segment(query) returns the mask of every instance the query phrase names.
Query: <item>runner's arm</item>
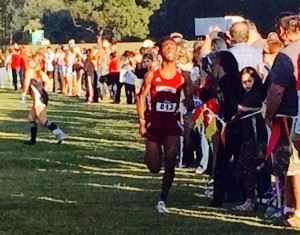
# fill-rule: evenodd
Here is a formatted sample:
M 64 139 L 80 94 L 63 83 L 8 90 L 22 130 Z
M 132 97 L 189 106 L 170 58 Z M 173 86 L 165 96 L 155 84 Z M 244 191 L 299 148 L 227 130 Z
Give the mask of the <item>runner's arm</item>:
M 40 71 L 41 74 L 40 75 L 44 84 L 44 88 L 47 92 L 50 88 L 51 86 L 51 81 L 46 73 L 42 71 Z
M 145 120 L 144 114 L 146 107 L 146 98 L 150 91 L 152 78 L 153 76 L 153 71 L 149 71 L 145 76 L 143 84 L 141 90 L 141 92 L 137 95 L 136 106 L 139 119 L 140 122 Z

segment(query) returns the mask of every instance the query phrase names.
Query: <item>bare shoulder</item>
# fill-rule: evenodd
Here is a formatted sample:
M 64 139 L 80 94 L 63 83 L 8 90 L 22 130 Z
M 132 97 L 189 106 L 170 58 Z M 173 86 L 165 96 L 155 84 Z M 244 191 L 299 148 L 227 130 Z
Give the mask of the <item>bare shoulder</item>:
M 145 76 L 145 82 L 147 83 L 151 83 L 152 79 L 154 75 L 154 71 L 152 70 L 151 70 L 147 72 Z

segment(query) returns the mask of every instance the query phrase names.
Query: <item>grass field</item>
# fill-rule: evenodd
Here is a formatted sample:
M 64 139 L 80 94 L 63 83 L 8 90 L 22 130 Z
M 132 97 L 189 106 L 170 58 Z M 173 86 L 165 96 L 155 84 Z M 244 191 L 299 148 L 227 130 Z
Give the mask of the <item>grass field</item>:
M 174 185 L 171 191 L 168 204 L 172 213 L 166 214 L 158 214 L 154 208 L 159 192 L 161 175 L 150 175 L 143 162 L 143 144 L 137 133 L 137 121 L 134 106 L 120 105 L 112 105 L 108 100 L 98 104 L 86 105 L 79 98 L 69 97 L 64 97 L 52 94 L 48 113 L 49 119 L 57 123 L 67 134 L 67 139 L 62 145 L 58 146 L 53 136 L 45 128 L 39 127 L 38 134 L 38 143 L 34 146 L 24 146 L 22 142 L 29 137 L 29 128 L 26 118 L 30 102 L 21 105 L 19 101 L 21 95 L 8 90 L 0 90 L 0 170 L 0 234 L 136 234 L 299 234 L 299 231 L 286 229 L 281 227 L 271 226 L 269 221 L 264 220 L 260 213 L 246 214 L 234 212 L 228 209 L 211 209 L 207 207 L 209 199 L 200 196 L 204 189 L 205 176 L 195 176 L 191 170 L 178 169 Z

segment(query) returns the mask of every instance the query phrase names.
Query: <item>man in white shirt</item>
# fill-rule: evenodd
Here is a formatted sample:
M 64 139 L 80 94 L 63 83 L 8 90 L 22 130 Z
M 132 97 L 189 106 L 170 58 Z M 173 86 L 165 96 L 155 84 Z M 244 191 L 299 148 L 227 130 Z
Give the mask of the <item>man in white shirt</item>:
M 239 66 L 240 71 L 245 67 L 249 66 L 255 68 L 253 69 L 258 69 L 263 63 L 262 55 L 262 51 L 247 44 L 249 37 L 249 27 L 248 22 L 245 21 L 241 22 L 237 22 L 233 24 L 230 28 L 231 44 L 231 48 L 230 46 L 229 51 L 233 54 L 237 61 Z

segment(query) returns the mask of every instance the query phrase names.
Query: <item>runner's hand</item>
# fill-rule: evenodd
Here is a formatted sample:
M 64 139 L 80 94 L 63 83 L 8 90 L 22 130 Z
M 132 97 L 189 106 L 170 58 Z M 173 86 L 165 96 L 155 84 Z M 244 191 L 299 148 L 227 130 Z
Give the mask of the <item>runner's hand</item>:
M 139 132 L 142 137 L 144 137 L 147 131 L 146 130 L 146 123 L 144 119 L 140 119 L 139 128 Z

